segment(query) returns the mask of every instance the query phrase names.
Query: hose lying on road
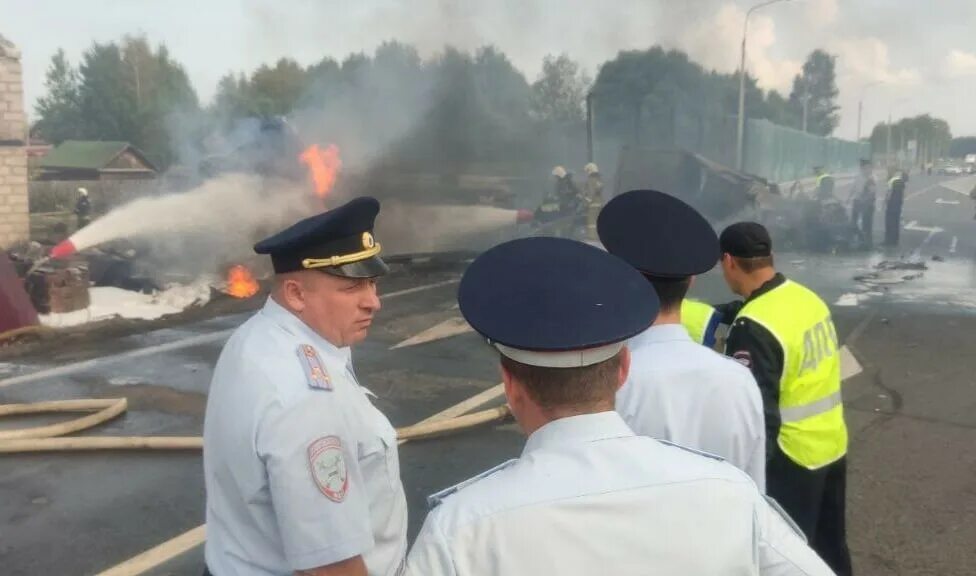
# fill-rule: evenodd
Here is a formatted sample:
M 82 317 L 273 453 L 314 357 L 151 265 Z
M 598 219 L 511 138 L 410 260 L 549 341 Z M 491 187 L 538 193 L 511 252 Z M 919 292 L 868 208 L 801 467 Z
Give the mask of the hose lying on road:
M 203 439 L 199 436 L 127 436 L 63 437 L 68 434 L 91 428 L 119 416 L 127 410 L 127 400 L 123 398 L 107 399 L 88 399 L 0 405 L 0 417 L 30 414 L 98 411 L 92 414 L 62 423 L 37 427 L 7 430 L 0 430 L 0 454 L 35 452 L 113 450 L 198 450 L 203 448 Z M 399 441 L 422 439 L 460 431 L 491 422 L 502 421 L 510 415 L 509 406 L 504 405 L 469 414 L 436 421 L 427 421 L 397 429 Z
M 155 546 L 100 573 L 96 576 L 139 576 L 201 545 L 206 540 L 206 525 L 201 525 Z M 463 416 L 472 410 L 500 398 L 504 393 L 503 384 L 498 384 L 433 415 L 414 425 L 401 430 L 418 429 L 422 426 L 429 425 L 428 430 L 435 429 L 434 435 L 448 432 L 434 425 L 453 420 L 468 419 L 468 426 L 472 426 L 468 417 L 493 411 L 509 413 L 507 405 L 497 408 Z M 408 442 L 410 438 L 399 436 L 398 445 Z

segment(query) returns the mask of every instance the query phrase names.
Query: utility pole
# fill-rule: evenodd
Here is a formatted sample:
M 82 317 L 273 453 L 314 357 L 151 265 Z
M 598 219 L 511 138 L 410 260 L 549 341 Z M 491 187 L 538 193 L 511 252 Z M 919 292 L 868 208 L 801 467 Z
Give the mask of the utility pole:
M 802 107 L 802 130 L 804 133 L 808 133 L 808 105 L 810 98 L 808 93 L 804 92 L 803 96 L 801 97 Z
M 737 119 L 736 156 L 736 169 L 743 170 L 744 123 L 745 121 L 744 109 L 745 91 L 745 77 L 746 73 L 745 68 L 746 42 L 749 18 L 754 11 L 761 8 L 779 2 L 788 1 L 790 0 L 767 0 L 767 1 L 754 5 L 747 11 L 744 22 L 743 33 L 740 52 L 738 110 Z
M 861 95 L 858 104 L 858 111 L 857 130 L 856 141 L 860 141 L 861 137 L 862 120 L 863 106 L 863 102 L 867 89 L 873 86 L 876 86 L 883 83 L 883 81 L 876 81 L 868 84 L 863 87 L 861 91 Z
M 891 112 L 889 111 L 887 126 L 886 158 L 886 164 L 889 168 L 891 165 L 891 155 L 892 133 L 892 125 Z

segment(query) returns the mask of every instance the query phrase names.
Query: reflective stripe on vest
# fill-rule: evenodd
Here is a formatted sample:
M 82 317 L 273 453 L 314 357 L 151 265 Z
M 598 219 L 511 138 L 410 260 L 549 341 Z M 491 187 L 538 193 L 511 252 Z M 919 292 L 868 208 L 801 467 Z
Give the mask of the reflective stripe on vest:
M 714 345 L 714 328 L 712 320 L 716 312 L 713 307 L 705 303 L 699 301 L 688 299 L 683 299 L 681 306 L 681 324 L 685 327 L 693 341 L 710 347 Z
M 893 188 L 893 187 L 895 183 L 902 180 L 901 177 L 896 176 L 896 177 L 891 178 L 888 182 L 888 184 L 889 188 Z
M 784 355 L 784 364 L 780 384 L 779 404 L 781 424 L 777 441 L 781 450 L 795 462 L 809 469 L 820 468 L 837 460 L 847 453 L 848 434 L 843 415 L 841 392 L 840 364 L 836 333 L 829 310 L 820 298 L 803 286 L 788 280 L 783 284 L 747 303 L 737 317 L 748 318 L 766 328 L 781 345 Z

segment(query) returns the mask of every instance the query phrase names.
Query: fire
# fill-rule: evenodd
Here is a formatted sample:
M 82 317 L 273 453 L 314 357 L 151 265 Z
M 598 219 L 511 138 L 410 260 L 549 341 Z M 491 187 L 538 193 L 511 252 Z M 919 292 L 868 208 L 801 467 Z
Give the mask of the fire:
M 314 184 L 317 197 L 325 199 L 334 186 L 341 167 L 341 161 L 339 155 L 339 148 L 333 144 L 328 145 L 325 149 L 320 148 L 317 144 L 313 144 L 304 150 L 299 157 L 300 161 L 308 167 Z
M 226 287 L 225 292 L 231 296 L 242 299 L 249 298 L 257 293 L 259 286 L 248 268 L 242 265 L 234 265 L 228 270 Z

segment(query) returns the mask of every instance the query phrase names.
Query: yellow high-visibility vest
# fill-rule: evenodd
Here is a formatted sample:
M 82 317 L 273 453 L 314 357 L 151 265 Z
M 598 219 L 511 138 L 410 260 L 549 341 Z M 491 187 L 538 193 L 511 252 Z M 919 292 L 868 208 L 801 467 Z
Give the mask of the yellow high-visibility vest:
M 710 347 L 714 346 L 715 335 L 714 333 L 717 326 L 717 312 L 712 306 L 699 301 L 685 298 L 682 302 L 680 311 L 681 323 L 687 330 L 692 340 L 700 344 Z
M 747 303 L 737 317 L 748 318 L 767 329 L 781 345 L 784 355 L 784 363 L 780 384 L 779 404 L 781 424 L 777 441 L 780 449 L 796 463 L 810 469 L 817 469 L 836 461 L 847 453 L 848 434 L 844 418 L 841 391 L 840 362 L 836 333 L 828 307 L 817 295 L 800 284 L 788 280 L 781 285 Z

